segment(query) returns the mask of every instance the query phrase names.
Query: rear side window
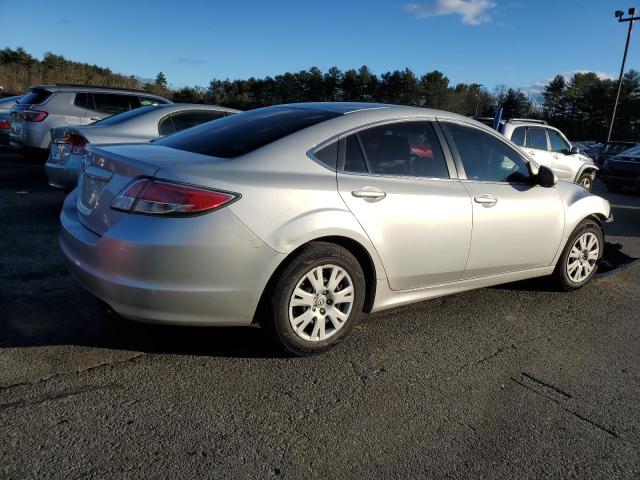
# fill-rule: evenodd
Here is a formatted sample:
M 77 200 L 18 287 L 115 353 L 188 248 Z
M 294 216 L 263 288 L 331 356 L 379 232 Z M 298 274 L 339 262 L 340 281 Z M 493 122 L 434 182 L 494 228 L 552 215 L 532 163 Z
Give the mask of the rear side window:
M 365 162 L 357 135 L 351 135 L 345 139 L 345 148 L 344 171 L 351 173 L 368 173 L 368 169 Z
M 547 139 L 546 133 L 544 129 L 540 128 L 527 128 L 527 132 L 526 147 L 541 150 L 548 150 Z
M 171 117 L 175 131 L 178 132 L 211 121 L 224 117 L 224 113 L 216 111 L 199 111 L 194 112 L 181 112 L 171 116 Z
M 85 109 L 87 108 L 88 102 L 88 93 L 84 92 L 81 92 L 76 94 L 74 100 L 74 105 L 80 108 Z
M 130 109 L 139 107 L 140 103 L 136 96 L 123 95 L 103 93 L 94 93 L 93 96 L 94 106 L 93 110 L 103 113 L 112 114 L 116 114 L 130 110 Z
M 157 144 L 180 150 L 222 158 L 234 158 L 248 153 L 303 129 L 338 116 L 341 113 L 308 109 L 284 107 L 267 107 L 226 117 L 214 122 L 206 123 L 178 133 L 157 141 Z
M 330 144 L 326 146 L 315 152 L 315 156 L 321 163 L 330 168 L 334 170 L 336 169 L 338 153 L 338 141 L 335 141 Z
M 445 158 L 431 122 L 403 122 L 374 127 L 352 135 L 359 140 L 346 149 L 351 151 L 357 169 L 359 155 L 353 151 L 359 142 L 369 173 L 378 175 L 432 178 L 450 178 Z M 347 167 L 347 158 L 345 158 L 345 170 Z
M 160 108 L 156 106 L 150 106 L 146 107 L 143 107 L 133 110 L 128 111 L 108 117 L 99 121 L 100 125 L 114 125 L 131 119 L 145 114 L 158 108 Z
M 562 137 L 559 133 L 554 130 L 547 129 L 548 134 L 551 146 L 551 151 L 556 152 L 569 152 L 570 148 L 566 141 Z
M 525 132 L 525 127 L 519 127 L 514 130 L 514 131 L 511 138 L 512 142 L 519 146 L 524 146 L 525 144 L 525 136 L 526 130 Z
M 38 89 L 32 89 L 20 100 L 19 104 L 40 104 L 47 100 L 53 93 L 46 90 Z

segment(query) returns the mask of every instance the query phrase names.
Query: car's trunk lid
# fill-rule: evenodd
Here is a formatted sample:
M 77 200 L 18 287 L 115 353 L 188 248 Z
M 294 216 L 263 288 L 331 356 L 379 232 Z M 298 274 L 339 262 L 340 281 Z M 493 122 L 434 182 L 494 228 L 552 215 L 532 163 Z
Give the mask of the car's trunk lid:
M 159 168 L 171 165 L 215 162 L 220 160 L 215 158 L 196 154 L 186 154 L 182 151 L 157 145 L 141 144 L 132 144 L 128 145 L 116 145 L 99 147 L 93 146 L 88 147 L 89 154 L 84 158 L 76 193 L 79 218 L 83 225 L 100 236 L 117 223 L 118 219 L 127 214 L 111 209 L 112 200 L 136 177 L 153 177 Z

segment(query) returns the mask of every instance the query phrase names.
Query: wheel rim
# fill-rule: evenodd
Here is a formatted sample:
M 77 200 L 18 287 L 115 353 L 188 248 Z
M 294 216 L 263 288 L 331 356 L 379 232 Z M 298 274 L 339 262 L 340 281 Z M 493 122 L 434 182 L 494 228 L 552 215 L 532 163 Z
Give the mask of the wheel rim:
M 585 177 L 580 181 L 580 185 L 587 190 L 591 191 L 591 180 L 589 177 Z
M 600 249 L 599 241 L 596 235 L 591 232 L 586 232 L 579 237 L 574 243 L 569 253 L 566 267 L 568 276 L 574 283 L 581 283 L 591 275 L 594 270 L 599 257 Z
M 323 341 L 333 336 L 344 327 L 350 315 L 355 297 L 352 279 L 343 268 L 332 264 L 315 267 L 303 275 L 295 287 L 289 303 L 289 322 L 296 335 L 306 341 L 315 342 Z

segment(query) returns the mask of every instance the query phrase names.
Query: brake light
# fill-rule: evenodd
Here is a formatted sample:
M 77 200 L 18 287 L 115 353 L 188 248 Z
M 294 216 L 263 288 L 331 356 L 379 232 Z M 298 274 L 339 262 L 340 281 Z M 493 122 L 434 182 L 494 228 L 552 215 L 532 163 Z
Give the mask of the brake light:
M 36 122 L 40 122 L 44 120 L 48 116 L 47 112 L 31 110 L 26 111 L 19 112 L 21 117 L 24 121 Z
M 131 184 L 113 200 L 111 208 L 130 213 L 153 215 L 185 216 L 206 213 L 220 208 L 238 199 L 240 195 L 235 193 L 225 192 L 175 183 L 148 179 L 140 179 Z
M 7 120 L 3 119 L 0 119 L 0 129 L 11 129 L 10 124 Z
M 71 148 L 71 153 L 76 154 L 83 155 L 87 153 L 85 147 L 89 143 L 86 138 L 80 135 L 71 133 L 71 134 L 67 133 L 64 138 L 64 143 L 68 144 Z

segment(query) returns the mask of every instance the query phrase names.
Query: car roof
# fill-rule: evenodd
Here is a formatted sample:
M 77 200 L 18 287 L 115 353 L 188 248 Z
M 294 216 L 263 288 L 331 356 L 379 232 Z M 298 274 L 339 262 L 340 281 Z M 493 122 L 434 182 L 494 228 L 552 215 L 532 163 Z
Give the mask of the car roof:
M 38 89 L 43 90 L 47 90 L 51 92 L 111 92 L 129 94 L 143 94 L 146 96 L 166 100 L 165 98 L 151 92 L 145 91 L 146 90 L 109 87 L 91 85 L 75 84 L 50 84 L 48 85 L 32 85 L 28 90 Z

